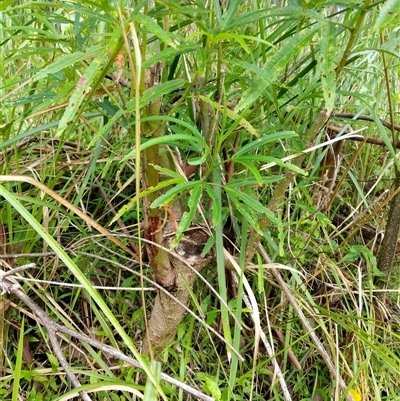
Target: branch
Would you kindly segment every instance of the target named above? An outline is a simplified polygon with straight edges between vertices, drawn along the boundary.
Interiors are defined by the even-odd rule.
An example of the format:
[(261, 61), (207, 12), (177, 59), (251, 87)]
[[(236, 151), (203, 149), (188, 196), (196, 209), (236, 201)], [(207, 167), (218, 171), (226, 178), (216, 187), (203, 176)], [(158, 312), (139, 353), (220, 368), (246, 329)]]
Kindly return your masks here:
[[(357, 116), (356, 114), (346, 113), (336, 113), (331, 115), (331, 118), (342, 118), (356, 120), (360, 120), (374, 122), (375, 120), (370, 116), (365, 115), (361, 115)], [(392, 128), (396, 131), (400, 131), (400, 125), (393, 124), (393, 126), (389, 121), (382, 119), (380, 119), (382, 125), (391, 130), (392, 130)]]

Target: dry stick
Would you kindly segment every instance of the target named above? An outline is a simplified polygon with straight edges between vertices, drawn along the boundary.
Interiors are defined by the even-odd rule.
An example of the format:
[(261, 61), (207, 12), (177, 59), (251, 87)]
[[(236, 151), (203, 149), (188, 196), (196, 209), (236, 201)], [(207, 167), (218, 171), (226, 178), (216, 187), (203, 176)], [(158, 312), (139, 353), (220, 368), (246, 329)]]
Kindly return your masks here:
[[(49, 336), (56, 355), (66, 372), (67, 376), (75, 387), (81, 386), (73, 373), (69, 371), (69, 367), (67, 362), (63, 356), (55, 335), (58, 332), (70, 335), (70, 336), (87, 343), (115, 358), (123, 361), (131, 365), (141, 369), (143, 368), (139, 362), (132, 358), (127, 356), (121, 352), (94, 339), (86, 335), (74, 331), (52, 321), (41, 307), (37, 304), (21, 290), (19, 285), (6, 279), (0, 282), (8, 286), (6, 291), (14, 294), (30, 308), (40, 319), (49, 332)], [(195, 389), (161, 372), (161, 378), (165, 381), (180, 388), (186, 392), (204, 401), (214, 401), (214, 398), (210, 397)], [(81, 393), (82, 398), (86, 401), (91, 401), (90, 397), (85, 393)]]
[(56, 256), (56, 254), (54, 251), (48, 251), (50, 252), (34, 253), (10, 254), (0, 254), (0, 259), (10, 259), (27, 258), (31, 257), (36, 258), (51, 256)]
[[(327, 352), (308, 321), (299, 305), (293, 296), (289, 288), (277, 269), (273, 268), (272, 267), (271, 272), (274, 277), (296, 312), (304, 328), (309, 334), (320, 354), (324, 360), (331, 374), (336, 380), (343, 391), (347, 391), (347, 386), (345, 382), (338, 372), (332, 361), (331, 357)], [(266, 262), (272, 264), (272, 262), (264, 247), (259, 242), (258, 249)], [(346, 396), (347, 401), (354, 401), (354, 399), (349, 392)]]
[[(360, 120), (372, 122), (375, 122), (374, 118), (370, 116), (366, 115), (359, 115), (348, 113), (336, 113), (331, 115), (332, 118), (342, 118), (347, 119)], [(400, 131), (400, 125), (393, 124), (389, 121), (382, 119), (380, 119), (382, 125), (391, 130), (393, 129), (397, 131)]]
[(0, 259), (0, 265), (4, 267), (7, 267), (9, 270), (5, 272), (0, 269), (0, 282), (3, 281), (4, 278), (8, 276), (13, 275), (27, 269), (35, 268), (36, 267), (35, 263), (30, 263), (26, 265), (21, 266), (16, 268), (12, 268), (8, 263)]

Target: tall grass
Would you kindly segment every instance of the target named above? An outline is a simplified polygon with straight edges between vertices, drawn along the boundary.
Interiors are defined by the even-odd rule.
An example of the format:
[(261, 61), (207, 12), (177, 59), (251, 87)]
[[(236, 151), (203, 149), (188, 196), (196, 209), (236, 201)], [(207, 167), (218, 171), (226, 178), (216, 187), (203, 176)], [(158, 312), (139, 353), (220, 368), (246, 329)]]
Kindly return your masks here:
[[(149, 379), (144, 386), (143, 370), (109, 357), (87, 343), (59, 335), (58, 340), (71, 369), (94, 400), (133, 400), (140, 393), (147, 399), (189, 400), (191, 396), (160, 379), (159, 368), (140, 353), (151, 346), (153, 302), (166, 289), (173, 293), (178, 278), (188, 284), (189, 310), (158, 352), (163, 371), (218, 400), (281, 400), (394, 400), (399, 399), (398, 270), (395, 251), (393, 269), (379, 271), (376, 258), (383, 229), (398, 164), (395, 142), (399, 100), (395, 88), (399, 83), (397, 2), (284, 2), (236, 1), (199, 2), (45, 2), (5, 1), (0, 7), (0, 152), (1, 209), (0, 251), (3, 270), (34, 262), (36, 267), (15, 275), (24, 290), (54, 321), (136, 357)], [(72, 389), (41, 320), (17, 298), (3, 293), (0, 299), (1, 374), (0, 393), (3, 399), (50, 400), (61, 394), (71, 398), (77, 391)], [(196, 226), (208, 235), (202, 246), (213, 254), (199, 270), (203, 280), (181, 276), (171, 254)], [(323, 174), (332, 167), (323, 160), (337, 144), (325, 135), (334, 131), (347, 137), (338, 157), (331, 185)], [(296, 306), (300, 308), (346, 386), (344, 392), (328, 367)], [(228, 270), (225, 246), (233, 256), (234, 273)], [(293, 298), (289, 298), (276, 277), (277, 268)], [(271, 263), (258, 252), (260, 244), (265, 248)], [(267, 342), (273, 346), (273, 357), (265, 347)], [(372, 122), (357, 118), (363, 115), (371, 117)], [(351, 140), (361, 134), (363, 142)], [(176, 236), (166, 244), (172, 230)], [(390, 131), (380, 120), (389, 121)]]

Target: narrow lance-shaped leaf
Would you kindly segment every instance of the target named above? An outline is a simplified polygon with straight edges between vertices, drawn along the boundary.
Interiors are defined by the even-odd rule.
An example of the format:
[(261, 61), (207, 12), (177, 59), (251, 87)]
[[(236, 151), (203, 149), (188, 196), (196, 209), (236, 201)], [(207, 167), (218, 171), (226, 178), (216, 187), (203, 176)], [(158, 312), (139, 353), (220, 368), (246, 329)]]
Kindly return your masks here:
[(49, 74), (53, 74), (59, 72), (68, 67), (70, 67), (76, 63), (83, 60), (86, 54), (81, 52), (77, 52), (65, 56), (53, 62), (46, 67), (40, 70), (38, 74), (33, 77), (33, 82), (46, 78)]
[(214, 227), (217, 225), (219, 219), (222, 214), (222, 211), (221, 204), (218, 200), (217, 196), (208, 183), (203, 183), (204, 187), (204, 188), (210, 197), (212, 202), (211, 207), (212, 219), (212, 223)]
[(93, 60), (85, 72), (82, 77), (80, 77), (77, 83), (74, 91), (72, 95), (61, 119), (57, 130), (56, 135), (57, 136), (61, 135), (64, 131), (69, 123), (73, 120), (75, 115), (80, 107), (85, 95), (90, 89), (92, 83), (99, 70), (105, 56)]
[(196, 54), (196, 59), (198, 71), (198, 75), (201, 76), (203, 75), (206, 67), (206, 59), (205, 48), (203, 47), (201, 47), (197, 49)]
[(140, 23), (147, 29), (156, 36), (163, 42), (171, 47), (176, 48), (179, 43), (182, 39), (177, 35), (172, 33), (165, 30), (160, 26), (151, 18), (141, 13), (133, 15), (134, 20)]
[(212, 43), (216, 43), (220, 41), (232, 39), (237, 41), (241, 46), (246, 53), (250, 55), (250, 51), (242, 35), (235, 34), (231, 33), (220, 33), (212, 37)]
[[(194, 147), (196, 151), (200, 151), (203, 149), (199, 146), (196, 147), (196, 144), (203, 144), (203, 141), (199, 140), (196, 138), (188, 134), (171, 134), (153, 138), (141, 143), (140, 150), (142, 151), (150, 147), (155, 145), (166, 144), (172, 144), (177, 141), (186, 141)], [(124, 162), (135, 156), (136, 152), (136, 148), (134, 148), (123, 158), (122, 162)]]
[[(121, 36), (121, 29), (116, 29), (109, 41), (109, 47), (112, 51), (113, 56), (110, 57), (109, 51), (104, 50), (97, 58), (93, 60), (77, 83), (75, 90), (72, 95), (61, 119), (55, 136), (60, 136), (71, 122), (72, 123), (76, 116), (81, 114), (83, 109), (81, 106), (83, 102), (87, 101), (84, 96), (86, 92), (92, 94), (95, 89), (100, 83), (100, 81), (107, 71), (101, 69), (101, 67), (106, 60), (108, 60), (108, 65), (111, 65), (116, 54), (121, 44), (120, 38)], [(103, 132), (104, 135), (109, 130), (108, 126)]]
[(254, 160), (253, 160), (250, 155), (248, 158), (235, 158), (235, 162), (244, 165), (254, 177), (259, 185), (261, 185), (263, 181), (258, 169), (256, 168), (254, 164)]
[(218, 26), (221, 26), (222, 24), (222, 14), (221, 10), (220, 1), (218, 0), (213, 0), (214, 8), (214, 12), (216, 16), (218, 24)]
[[(302, 175), (307, 176), (308, 172), (302, 169), (294, 164), (290, 163), (278, 158), (270, 156), (254, 155), (246, 155), (239, 158), (235, 159), (235, 161), (247, 163), (258, 161), (264, 163), (270, 163), (277, 166), (283, 167)], [(260, 170), (264, 170), (263, 166)]]
[(169, 190), (164, 194), (157, 198), (150, 206), (152, 208), (156, 208), (161, 206), (170, 204), (174, 199), (174, 197), (178, 194), (180, 194), (188, 190), (189, 190), (197, 185), (199, 181), (191, 181), (180, 185), (178, 185), (173, 188)]
[[(158, 85), (155, 85), (148, 89), (143, 93), (143, 97), (141, 98), (139, 103), (141, 108), (148, 104), (152, 101), (157, 99), (177, 89), (186, 85), (186, 81), (182, 79), (177, 79), (172, 81), (168, 81)], [(134, 104), (132, 99), (127, 106), (127, 108)]]
[(190, 226), (192, 222), (196, 212), (200, 199), (202, 192), (202, 182), (198, 181), (196, 186), (193, 188), (188, 200), (188, 211), (185, 211), (182, 216), (176, 233), (176, 237), (172, 245), (174, 246), (179, 243), (182, 238), (184, 233)]
[[(113, 117), (109, 119), (108, 123), (101, 128), (98, 132), (93, 138), (88, 146), (90, 147), (100, 139), (109, 128), (114, 125), (116, 121), (122, 117), (127, 113), (134, 113), (136, 105), (134, 99), (128, 102), (129, 107), (125, 110), (121, 109), (117, 111)], [(157, 115), (155, 116), (148, 116), (141, 119), (141, 122), (156, 121), (164, 121), (182, 125), (190, 130), (194, 135), (200, 139), (203, 138), (201, 133), (200, 133), (195, 125), (186, 121), (168, 116)], [(129, 157), (133, 157), (131, 153)], [(127, 158), (125, 156), (125, 161)]]
[(145, 60), (142, 64), (142, 69), (145, 69), (153, 65), (157, 62), (166, 60), (178, 55), (187, 53), (192, 52), (196, 49), (197, 44), (192, 43), (188, 44), (184, 44), (180, 45), (175, 48), (169, 47), (157, 53)]
[(260, 229), (259, 225), (257, 222), (249, 212), (248, 208), (240, 202), (238, 198), (234, 194), (230, 193), (230, 199), (232, 203), (239, 212), (243, 217), (253, 228), (259, 235), (263, 235), (263, 233)]
[(312, 39), (315, 33), (319, 28), (321, 24), (317, 24), (314, 29), (306, 29), (290, 38), (287, 39), (281, 47), (262, 68), (252, 64), (236, 59), (233, 63), (256, 74), (256, 79), (258, 79), (258, 83), (256, 87), (252, 87), (245, 91), (239, 103), (235, 108), (235, 112), (238, 112), (242, 110), (258, 99), (268, 86), (272, 84), (278, 77), (293, 57), (295, 57)]
[(392, 21), (397, 21), (392, 25), (398, 25), (399, 18), (400, 14), (400, 0), (389, 0), (384, 2), (380, 11), (377, 19), (374, 26), (374, 29), (379, 30), (383, 29), (392, 23)]
[(276, 133), (264, 135), (260, 138), (257, 139), (242, 147), (234, 154), (233, 159), (235, 159), (240, 156), (250, 152), (256, 149), (269, 143), (278, 141), (282, 139), (285, 139), (297, 136), (297, 134), (293, 131), (285, 131)]
[(224, 107), (218, 103), (213, 101), (210, 99), (204, 96), (199, 96), (200, 99), (205, 102), (209, 104), (214, 108), (224, 113), (230, 118), (235, 121), (238, 121), (239, 125), (240, 125), (253, 135), (257, 137), (257, 138), (260, 136), (256, 129), (252, 126), (250, 122), (249, 122), (241, 116), (229, 109)]
[[(241, 201), (245, 204), (247, 209), (250, 209), (254, 211), (259, 214), (263, 214), (267, 215), (270, 220), (277, 225), (278, 221), (272, 212), (268, 208), (263, 205), (257, 200), (248, 194), (240, 191), (235, 188), (228, 186), (223, 186), (226, 192), (230, 198), (233, 197), (237, 200)], [(246, 216), (248, 213), (246, 211)]]
[(325, 29), (322, 31), (320, 60), (321, 76), (321, 81), (326, 110), (327, 109), (329, 113), (333, 110), (335, 98), (336, 90), (335, 56), (337, 51), (336, 42), (335, 29), (334, 24), (328, 23)]
[(203, 137), (202, 133), (199, 130), (195, 124), (191, 121), (190, 122), (186, 121), (181, 118), (176, 118), (168, 116), (161, 115), (158, 115), (154, 116), (150, 116), (144, 117), (140, 120), (143, 122), (154, 121), (164, 121), (172, 123), (176, 125), (182, 126), (190, 130), (198, 139), (202, 139)]
[[(158, 392), (156, 387), (152, 381), (151, 380), (147, 380), (143, 397), (143, 401), (152, 401), (158, 398)], [(150, 365), (149, 367), (152, 372), (154, 375), (154, 377), (158, 384), (160, 383), (161, 371), (161, 363), (158, 361), (152, 360)]]
[(211, 151), (211, 148), (208, 146), (206, 146), (204, 152), (202, 152), (202, 155), (198, 157), (192, 157), (188, 159), (187, 160), (187, 164), (190, 165), (200, 165), (204, 163), (207, 159)]
[(264, 9), (258, 9), (255, 11), (251, 11), (247, 13), (241, 13), (237, 15), (235, 19), (231, 19), (231, 24), (224, 29), (228, 28), (231, 30), (250, 23), (255, 23), (261, 19), (265, 19), (270, 16), (274, 16), (279, 17), (283, 16), (286, 17), (290, 17), (298, 19), (302, 17), (315, 19), (316, 20), (323, 20), (323, 18), (317, 11), (308, 9), (308, 10), (303, 7), (295, 6), (288, 6), (284, 7), (276, 7)]
[(222, 25), (222, 29), (224, 29), (229, 26), (230, 22), (234, 19), (236, 13), (239, 6), (242, 1), (243, 0), (232, 0), (228, 2), (229, 6), (225, 17)]
[[(164, 180), (160, 182), (157, 186), (151, 187), (147, 190), (141, 191), (139, 195), (139, 199), (140, 199), (152, 193), (160, 190), (169, 186), (177, 184), (181, 184), (184, 178), (181, 175), (180, 178), (175, 178), (168, 180)], [(136, 206), (137, 202), (137, 196), (132, 197), (128, 203), (121, 207), (117, 214), (113, 218), (109, 224), (110, 225), (114, 224), (117, 220), (130, 211)]]

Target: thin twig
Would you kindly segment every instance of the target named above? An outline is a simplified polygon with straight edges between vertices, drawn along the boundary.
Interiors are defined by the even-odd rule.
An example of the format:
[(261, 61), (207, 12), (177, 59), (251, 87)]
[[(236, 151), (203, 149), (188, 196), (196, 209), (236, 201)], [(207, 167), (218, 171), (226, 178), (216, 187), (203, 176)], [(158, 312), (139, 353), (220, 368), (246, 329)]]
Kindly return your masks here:
[[(375, 122), (374, 118), (370, 116), (366, 115), (360, 115), (349, 113), (336, 113), (331, 115), (331, 118), (342, 118), (347, 119), (360, 120), (372, 122)], [(382, 119), (380, 119), (382, 125), (391, 130), (400, 131), (400, 125), (393, 124), (389, 121)]]
[(43, 257), (54, 256), (58, 255), (53, 251), (49, 251), (51, 252), (34, 253), (30, 253), (14, 254), (15, 253), (9, 254), (0, 254), (0, 259), (8, 259), (27, 258), (36, 258)]
[(15, 275), (15, 274), (28, 269), (37, 267), (35, 263), (30, 263), (26, 265), (21, 266), (16, 268), (13, 268), (10, 266), (4, 261), (0, 259), (0, 265), (1, 265), (10, 269), (12, 270), (10, 270), (5, 272), (0, 269), (0, 281), (3, 281), (3, 279), (9, 276)]

